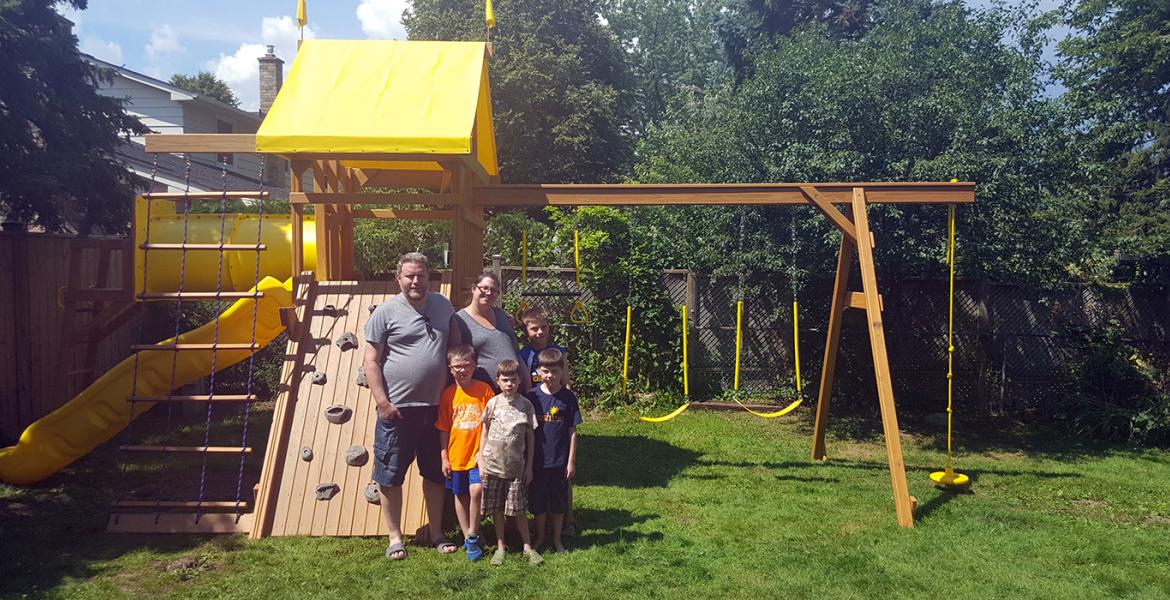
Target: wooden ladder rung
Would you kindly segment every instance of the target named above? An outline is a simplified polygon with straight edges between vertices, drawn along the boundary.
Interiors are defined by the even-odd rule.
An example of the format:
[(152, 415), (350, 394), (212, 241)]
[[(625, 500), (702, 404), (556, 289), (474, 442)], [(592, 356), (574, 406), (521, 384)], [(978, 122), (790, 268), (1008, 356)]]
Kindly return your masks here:
[(145, 243), (138, 245), (141, 250), (196, 250), (219, 251), (232, 251), (253, 250), (258, 251), (267, 250), (267, 245), (263, 243), (253, 244), (236, 244), (226, 243), (222, 244), (202, 243)]
[(180, 395), (158, 396), (130, 396), (126, 399), (131, 402), (239, 402), (254, 402), (258, 401), (258, 396), (254, 395), (213, 395), (209, 398), (208, 395)]
[(227, 299), (260, 298), (264, 296), (264, 292), (162, 292), (158, 293), (139, 293), (135, 296), (141, 300), (182, 299), (202, 300)]
[(131, 345), (130, 351), (198, 351), (221, 350), (258, 350), (261, 346), (255, 343), (220, 343), (212, 344), (190, 343), (181, 343), (177, 344), (153, 344)]
[(270, 192), (264, 191), (232, 191), (224, 192), (220, 192), (164, 192), (144, 194), (144, 198), (148, 198), (152, 200), (169, 200), (173, 201), (194, 200), (246, 199), (257, 198), (267, 198)]
[(123, 500), (111, 503), (111, 508), (145, 508), (149, 509), (160, 508), (179, 508), (211, 511), (222, 510), (238, 510), (246, 511), (250, 510), (249, 502), (242, 500), (238, 503), (234, 501), (164, 501), (142, 500)]
[(252, 526), (252, 513), (237, 515), (233, 513), (197, 515), (189, 513), (172, 513), (166, 514), (144, 513), (111, 514), (106, 531), (113, 533), (248, 533)]
[(123, 451), (134, 452), (184, 453), (232, 454), (252, 454), (252, 447), (195, 446), (158, 446), (136, 445), (123, 445), (118, 448)]

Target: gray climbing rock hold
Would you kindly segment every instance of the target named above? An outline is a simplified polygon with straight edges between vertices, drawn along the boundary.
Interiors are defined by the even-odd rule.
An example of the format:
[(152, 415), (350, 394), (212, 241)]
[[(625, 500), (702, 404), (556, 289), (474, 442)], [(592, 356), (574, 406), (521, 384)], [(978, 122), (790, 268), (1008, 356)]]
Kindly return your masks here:
[(372, 305), (368, 305), (368, 312), (372, 314), (376, 310), (379, 305), (377, 304), (370, 304)]
[(335, 345), (343, 351), (359, 347), (358, 346), (358, 340), (354, 333), (350, 332), (346, 332), (335, 341)]
[(312, 373), (311, 379), (312, 383), (318, 385), (322, 385), (327, 382), (327, 377), (325, 373), (320, 371), (316, 371)]
[(336, 483), (330, 482), (318, 484), (315, 489), (316, 495), (316, 499), (324, 501), (330, 500), (333, 497), (340, 491), (340, 487)]
[(327, 421), (334, 424), (340, 424), (348, 421), (352, 414), (352, 409), (344, 405), (339, 404), (335, 404), (328, 407), (324, 410), (324, 416)]
[(345, 463), (351, 466), (364, 466), (368, 460), (369, 456), (368, 451), (361, 445), (349, 446), (345, 452)]
[(331, 304), (327, 304), (322, 307), (322, 312), (329, 315), (335, 315), (337, 309), (335, 305)]
[(370, 481), (367, 485), (363, 493), (366, 501), (372, 504), (380, 504), (380, 493), (379, 486), (375, 481)]
[(313, 452), (310, 447), (306, 446), (301, 449), (300, 454), (302, 460), (306, 462), (310, 462), (313, 458)]
[(359, 365), (356, 369), (355, 376), (355, 382), (357, 386), (368, 388), (369, 387), (366, 378), (365, 372), (363, 366)]

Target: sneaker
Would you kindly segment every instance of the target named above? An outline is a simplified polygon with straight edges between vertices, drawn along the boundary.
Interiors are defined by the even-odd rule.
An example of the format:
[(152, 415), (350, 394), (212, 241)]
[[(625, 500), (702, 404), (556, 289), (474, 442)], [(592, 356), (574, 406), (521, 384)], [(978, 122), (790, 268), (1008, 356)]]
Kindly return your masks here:
[(468, 537), (465, 541), (464, 545), (468, 561), (478, 561), (484, 554), (479, 536), (478, 535), (474, 535)]
[(534, 566), (542, 564), (544, 561), (540, 554), (535, 550), (529, 550), (524, 553), (528, 558), (528, 563)]
[(494, 566), (499, 566), (503, 564), (505, 560), (506, 552), (503, 548), (497, 548), (490, 561), (490, 564)]

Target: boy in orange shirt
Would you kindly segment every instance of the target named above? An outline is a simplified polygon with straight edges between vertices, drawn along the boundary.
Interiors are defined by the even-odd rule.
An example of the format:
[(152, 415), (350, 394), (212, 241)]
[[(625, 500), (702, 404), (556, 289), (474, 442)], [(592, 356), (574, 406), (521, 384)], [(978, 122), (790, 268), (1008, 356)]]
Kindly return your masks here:
[(472, 378), (477, 359), (474, 349), (470, 345), (462, 344), (448, 350), (449, 367), (455, 382), (446, 388), (441, 395), (435, 427), (440, 433), (442, 471), (446, 479), (446, 486), (455, 496), (456, 514), (465, 537), (465, 550), (469, 562), (482, 558), (483, 550), (478, 533), (482, 488), (476, 457), (479, 450), (482, 427), (482, 417), (486, 404), (495, 394), (490, 385)]

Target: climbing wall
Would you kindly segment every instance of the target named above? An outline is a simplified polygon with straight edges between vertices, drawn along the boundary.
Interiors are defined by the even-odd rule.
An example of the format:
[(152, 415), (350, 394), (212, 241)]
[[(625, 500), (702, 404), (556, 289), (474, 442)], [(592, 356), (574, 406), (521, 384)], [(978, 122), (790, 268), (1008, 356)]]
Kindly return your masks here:
[[(298, 310), (299, 332), (289, 343), (281, 387), (260, 486), (253, 537), (297, 535), (322, 536), (371, 536), (388, 534), (379, 506), (366, 500), (365, 491), (371, 481), (372, 457), (347, 465), (347, 450), (360, 448), (371, 455), (376, 414), (370, 390), (356, 384), (356, 375), (363, 358), (364, 342), (363, 330), (372, 308), (398, 292), (395, 283), (382, 281), (360, 282), (333, 281), (310, 284)], [(421, 478), (412, 464), (403, 487), (404, 506), (401, 524), (403, 533), (411, 535), (426, 522)], [(318, 487), (332, 483), (333, 497), (319, 500)], [(353, 333), (357, 344), (337, 344), (346, 333)], [(341, 413), (336, 423), (328, 420), (325, 413)]]

